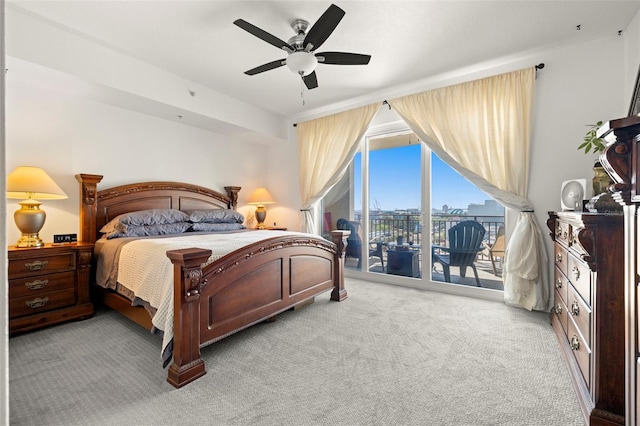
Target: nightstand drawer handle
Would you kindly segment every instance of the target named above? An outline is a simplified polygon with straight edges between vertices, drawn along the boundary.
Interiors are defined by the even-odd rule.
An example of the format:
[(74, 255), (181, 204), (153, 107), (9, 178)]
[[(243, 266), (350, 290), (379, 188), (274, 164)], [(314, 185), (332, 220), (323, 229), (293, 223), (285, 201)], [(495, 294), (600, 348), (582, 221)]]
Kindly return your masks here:
[(50, 298), (46, 297), (44, 298), (37, 298), (30, 301), (25, 302), (27, 306), (33, 309), (39, 308), (44, 306), (48, 303), (49, 299)]
[(40, 279), (28, 282), (23, 283), (28, 289), (33, 290), (38, 290), (43, 288), (47, 286), (49, 280), (38, 280)]
[(560, 278), (558, 278), (556, 282), (556, 288), (562, 288), (562, 279)]
[(48, 261), (44, 261), (38, 260), (31, 263), (25, 263), (25, 267), (30, 270), (33, 271), (41, 270), (45, 268), (48, 264)]
[(562, 254), (560, 253), (559, 252), (556, 256), (556, 262), (562, 262)]
[(555, 308), (555, 313), (559, 315), (562, 313), (562, 306), (561, 304), (557, 304)]
[(570, 342), (570, 348), (575, 351), (576, 349), (577, 351), (580, 347), (580, 343), (578, 338), (577, 335), (573, 335)]
[(573, 301), (571, 307), (571, 314), (574, 316), (578, 316), (580, 311), (580, 309), (577, 301)]

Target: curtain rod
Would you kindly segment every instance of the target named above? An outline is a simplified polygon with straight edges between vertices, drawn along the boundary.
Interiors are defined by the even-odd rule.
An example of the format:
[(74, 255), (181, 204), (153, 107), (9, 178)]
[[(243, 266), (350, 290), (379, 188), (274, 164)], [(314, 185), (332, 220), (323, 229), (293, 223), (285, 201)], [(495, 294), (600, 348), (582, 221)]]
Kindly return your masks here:
[[(540, 63), (537, 65), (535, 65), (536, 73), (536, 78), (537, 76), (537, 72), (545, 67), (545, 65), (544, 63)], [(391, 106), (387, 100), (383, 100), (382, 103), (382, 105), (388, 105), (389, 109), (391, 109)], [(293, 123), (293, 127), (297, 127), (297, 123)]]

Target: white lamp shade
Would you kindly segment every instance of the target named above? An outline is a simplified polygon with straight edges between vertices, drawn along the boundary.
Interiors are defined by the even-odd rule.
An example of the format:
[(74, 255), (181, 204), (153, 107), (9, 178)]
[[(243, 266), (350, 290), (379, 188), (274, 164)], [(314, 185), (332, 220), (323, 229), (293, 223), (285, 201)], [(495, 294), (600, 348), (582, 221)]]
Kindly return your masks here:
[(6, 186), (7, 192), (6, 197), (12, 199), (32, 199), (47, 200), (64, 199), (68, 198), (64, 191), (47, 174), (43, 169), (37, 167), (27, 166), (22, 166), (15, 169), (7, 178)]
[(318, 62), (316, 57), (311, 53), (303, 51), (299, 51), (289, 54), (286, 60), (286, 64), (289, 69), (297, 74), (302, 74), (300, 75), (306, 76), (310, 74), (314, 71), (316, 67)]
[(273, 198), (266, 188), (258, 188), (252, 193), (247, 202), (247, 204), (252, 205), (257, 205), (274, 204), (275, 202)]

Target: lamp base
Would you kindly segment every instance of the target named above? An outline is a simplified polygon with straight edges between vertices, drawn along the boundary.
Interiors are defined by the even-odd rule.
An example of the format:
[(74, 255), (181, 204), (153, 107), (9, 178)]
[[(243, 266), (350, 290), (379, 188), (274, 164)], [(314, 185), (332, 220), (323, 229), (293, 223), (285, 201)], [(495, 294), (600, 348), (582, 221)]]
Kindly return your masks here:
[(18, 240), (15, 246), (20, 248), (31, 247), (41, 247), (44, 245), (43, 241), (39, 238), (39, 234), (23, 234)]
[(264, 206), (265, 205), (258, 205), (255, 212), (255, 216), (257, 221), (257, 224), (256, 229), (265, 229), (264, 220), (265, 222), (266, 216), (266, 210)]
[(17, 247), (40, 247), (44, 245), (39, 236), (39, 232), (45, 223), (46, 213), (38, 207), (42, 204), (38, 200), (28, 199), (19, 203), (22, 208), (14, 212), (14, 220), (18, 228), (21, 232), (21, 236), (16, 244)]

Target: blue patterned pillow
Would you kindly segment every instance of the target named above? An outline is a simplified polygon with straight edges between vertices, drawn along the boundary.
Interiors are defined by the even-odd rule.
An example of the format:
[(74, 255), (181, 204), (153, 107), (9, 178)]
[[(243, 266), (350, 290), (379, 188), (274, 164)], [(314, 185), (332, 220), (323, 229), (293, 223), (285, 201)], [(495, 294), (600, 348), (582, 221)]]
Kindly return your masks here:
[(237, 211), (229, 209), (209, 209), (207, 210), (197, 210), (187, 211), (189, 214), (189, 221), (196, 223), (243, 223), (245, 218), (242, 214)]
[(133, 226), (156, 225), (169, 224), (182, 222), (186, 222), (190, 219), (187, 213), (174, 209), (150, 209), (121, 214), (110, 221), (100, 229), (100, 233), (110, 234), (116, 231), (123, 232), (129, 225)]
[(240, 223), (192, 223), (192, 230), (195, 231), (217, 232), (226, 231), (230, 231), (246, 229), (246, 227)]
[(179, 222), (177, 223), (173, 223), (149, 225), (129, 225), (119, 224), (118, 229), (104, 235), (107, 239), (129, 237), (154, 236), (180, 234), (189, 230), (192, 224), (187, 222)]

